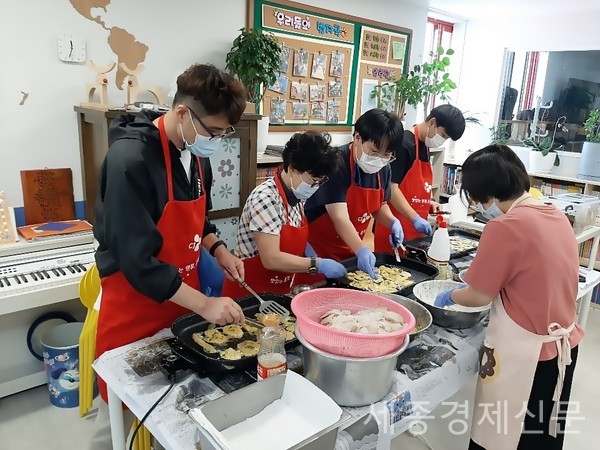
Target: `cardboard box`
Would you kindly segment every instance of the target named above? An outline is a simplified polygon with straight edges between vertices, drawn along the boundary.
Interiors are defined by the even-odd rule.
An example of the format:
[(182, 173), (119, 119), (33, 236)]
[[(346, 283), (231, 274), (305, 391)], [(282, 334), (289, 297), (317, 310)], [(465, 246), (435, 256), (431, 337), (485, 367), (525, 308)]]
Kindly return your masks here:
[(332, 399), (310, 382), (296, 373), (290, 371), (285, 374), (266, 379), (224, 396), (208, 404), (190, 411), (190, 415), (200, 428), (199, 438), (202, 449), (233, 450), (246, 450), (250, 448), (259, 448), (263, 450), (301, 449), (308, 450), (334, 450), (338, 427), (347, 421), (350, 415), (341, 409)]

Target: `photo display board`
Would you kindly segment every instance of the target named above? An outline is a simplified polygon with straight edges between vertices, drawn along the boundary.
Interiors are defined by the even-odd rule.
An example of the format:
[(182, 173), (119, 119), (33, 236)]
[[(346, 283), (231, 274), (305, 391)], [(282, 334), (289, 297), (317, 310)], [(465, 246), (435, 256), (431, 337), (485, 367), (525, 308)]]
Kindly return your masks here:
[(272, 33), (281, 46), (282, 51), (277, 81), (266, 89), (259, 109), (262, 114), (270, 117), (270, 131), (285, 131), (305, 129), (308, 124), (313, 129), (335, 131), (345, 131), (350, 129), (357, 118), (364, 112), (377, 106), (377, 99), (369, 98), (375, 86), (401, 75), (408, 68), (412, 30), (283, 0), (275, 1), (249, 0), (248, 25)]

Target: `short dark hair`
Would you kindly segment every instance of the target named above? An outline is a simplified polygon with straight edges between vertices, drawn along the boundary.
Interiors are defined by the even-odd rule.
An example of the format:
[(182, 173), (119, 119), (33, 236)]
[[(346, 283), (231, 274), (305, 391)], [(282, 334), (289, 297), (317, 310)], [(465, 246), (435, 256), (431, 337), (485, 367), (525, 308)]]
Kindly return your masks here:
[(211, 64), (195, 64), (190, 67), (177, 78), (177, 90), (173, 102), (173, 107), (187, 100), (195, 102), (195, 111), (200, 117), (225, 114), (230, 124), (238, 123), (246, 107), (247, 93), (241, 82), (229, 74), (220, 70)]
[(437, 126), (443, 127), (450, 138), (456, 141), (462, 137), (466, 125), (464, 116), (460, 110), (460, 109), (448, 104), (444, 104), (433, 108), (429, 115), (426, 117), (426, 122), (435, 117)]
[(331, 137), (327, 132), (321, 133), (314, 131), (303, 132), (295, 133), (285, 145), (282, 157), (284, 171), (290, 167), (300, 172), (307, 172), (311, 175), (317, 177), (330, 177), (337, 172), (340, 161), (340, 153), (339, 148), (330, 146)]
[(386, 152), (393, 152), (400, 150), (403, 140), (404, 128), (400, 119), (396, 114), (380, 109), (371, 109), (360, 116), (354, 126), (354, 133), (358, 133), (363, 141), (373, 141), (377, 148)]
[(461, 191), (469, 201), (485, 203), (493, 198), (503, 201), (517, 198), (525, 192), (529, 191), (530, 187), (529, 177), (524, 165), (517, 155), (508, 147), (504, 145), (490, 145), (471, 154), (462, 165), (462, 180)]

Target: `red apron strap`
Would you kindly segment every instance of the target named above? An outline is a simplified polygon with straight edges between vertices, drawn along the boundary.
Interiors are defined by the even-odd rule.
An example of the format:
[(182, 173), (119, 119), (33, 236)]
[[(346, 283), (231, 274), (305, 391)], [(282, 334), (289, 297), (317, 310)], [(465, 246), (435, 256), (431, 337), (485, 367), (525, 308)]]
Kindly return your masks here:
[[(275, 181), (278, 191), (283, 203), (284, 207), (285, 217), (286, 217), (285, 222), (286, 225), (291, 225), (289, 217), (289, 204), (287, 198), (286, 192), (283, 186), (280, 178), (282, 171), (279, 167), (275, 176)], [(300, 201), (298, 204), (300, 209), (299, 209), (301, 217), (301, 221), (303, 224), (305, 219), (302, 204)]]
[(415, 137), (415, 160), (416, 162), (419, 158), (419, 143), (420, 145), (419, 137), (418, 128), (416, 125), (413, 129), (413, 130)]
[(174, 199), (172, 179), (172, 169), (170, 151), (169, 141), (166, 132), (164, 124), (164, 115), (158, 119), (158, 125), (160, 136), (166, 168), (167, 185), (168, 193), (168, 201), (173, 201)]
[(198, 169), (199, 181), (201, 185), (202, 189), (201, 188), (200, 196), (205, 194), (204, 193), (206, 192), (205, 189), (203, 177), (203, 172), (200, 158), (196, 156), (197, 163)]

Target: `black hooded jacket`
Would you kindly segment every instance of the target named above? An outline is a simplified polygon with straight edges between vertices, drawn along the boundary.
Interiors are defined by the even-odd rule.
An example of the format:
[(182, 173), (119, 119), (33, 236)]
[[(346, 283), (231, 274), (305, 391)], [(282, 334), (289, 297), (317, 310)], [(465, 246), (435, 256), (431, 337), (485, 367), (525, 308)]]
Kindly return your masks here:
[[(183, 283), (175, 266), (160, 261), (156, 257), (163, 244), (157, 225), (167, 201), (166, 168), (158, 129), (152, 123), (161, 113), (143, 111), (134, 115), (123, 115), (113, 120), (109, 130), (109, 149), (101, 169), (94, 224), (94, 235), (99, 244), (95, 257), (98, 269), (102, 278), (121, 270), (129, 283), (140, 293), (158, 302), (171, 298)], [(198, 198), (199, 192), (198, 172), (196, 158), (192, 157), (191, 169), (192, 179), (191, 184), (180, 161), (180, 151), (170, 142), (173, 187), (175, 200), (188, 201)], [(203, 185), (207, 195), (207, 212), (211, 209), (210, 190), (212, 183), (212, 172), (209, 159), (202, 157), (201, 162), (204, 177)], [(216, 228), (206, 219), (203, 236), (216, 232)]]

